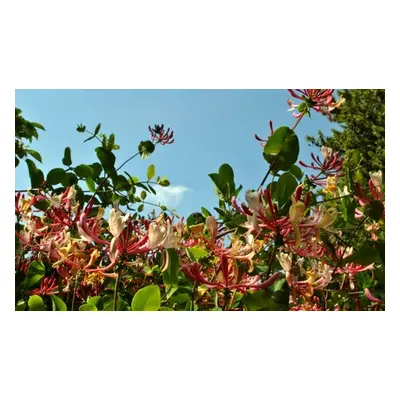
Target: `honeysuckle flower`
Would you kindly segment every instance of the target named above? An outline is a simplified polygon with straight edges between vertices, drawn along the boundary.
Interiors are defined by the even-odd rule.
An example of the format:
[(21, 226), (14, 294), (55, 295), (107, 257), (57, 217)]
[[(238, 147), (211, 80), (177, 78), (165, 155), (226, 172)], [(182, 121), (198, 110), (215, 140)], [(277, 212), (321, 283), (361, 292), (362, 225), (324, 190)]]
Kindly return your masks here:
[(31, 291), (32, 294), (37, 295), (43, 296), (44, 295), (53, 295), (58, 294), (59, 291), (55, 275), (51, 277), (46, 277), (41, 280), (40, 287)]
[(330, 158), (332, 154), (333, 151), (332, 148), (326, 147), (327, 146), (322, 146), (321, 148), (321, 152), (323, 156), (324, 161)]
[[(288, 89), (288, 90), (292, 96), (298, 99), (305, 101), (306, 104), (317, 112), (327, 115), (330, 121), (332, 121), (331, 112), (336, 108), (340, 107), (344, 100), (341, 98), (339, 101), (335, 102), (333, 96), (334, 89)], [(292, 102), (288, 102), (289, 105), (298, 108)], [(301, 114), (296, 114), (295, 117), (299, 118)]]
[(373, 296), (370, 291), (369, 288), (365, 288), (364, 291), (365, 296), (371, 301), (377, 303), (383, 303), (383, 300), (381, 300)]
[(381, 192), (382, 190), (382, 171), (380, 170), (377, 172), (371, 172), (369, 173), (372, 183), (375, 187), (378, 192)]
[(208, 278), (202, 270), (202, 266), (197, 262), (182, 265), (182, 270), (189, 278), (198, 283), (205, 284), (208, 288), (217, 289), (223, 289), (245, 291), (251, 289), (255, 290), (265, 288), (272, 284), (281, 276), (280, 272), (277, 272), (264, 282), (261, 282), (261, 278), (259, 275), (251, 276), (245, 273), (239, 278), (238, 269), (234, 260), (230, 260), (226, 257), (222, 256), (220, 260), (220, 271), (217, 275), (215, 280), (213, 281)]
[(218, 228), (216, 219), (212, 216), (207, 216), (206, 221), (205, 221), (207, 229), (211, 237), (211, 241), (214, 242), (215, 242), (218, 231)]
[(299, 221), (303, 218), (305, 211), (305, 205), (303, 202), (299, 201), (298, 201), (293, 204), (292, 205), (289, 210), (289, 216), (290, 220), (294, 223)]
[(324, 150), (321, 149), (323, 157), (323, 161), (321, 161), (320, 157), (313, 154), (315, 153), (311, 153), (311, 157), (314, 161), (309, 165), (300, 160), (299, 164), (304, 167), (319, 171), (324, 174), (328, 176), (337, 176), (342, 169), (344, 159), (340, 155), (338, 152), (334, 152), (328, 148), (324, 148)]
[(380, 227), (379, 223), (374, 223), (370, 224), (365, 224), (365, 226), (364, 227), (367, 232), (371, 232), (371, 238), (373, 241), (377, 241), (379, 239), (377, 235), (374, 233), (377, 232), (380, 228)]
[(337, 184), (338, 178), (335, 176), (328, 176), (326, 179), (326, 185), (324, 189), (322, 190), (326, 193), (335, 193), (337, 188)]
[(151, 223), (149, 227), (149, 233), (148, 231), (149, 241), (149, 249), (154, 249), (158, 247), (162, 247), (166, 249), (173, 248), (177, 247), (178, 242), (178, 238), (175, 234), (173, 228), (168, 220), (166, 225), (159, 225), (155, 223)]
[(109, 230), (114, 237), (118, 238), (123, 230), (125, 225), (125, 222), (129, 219), (130, 215), (126, 214), (123, 218), (120, 211), (116, 211), (113, 207), (110, 212), (109, 219)]
[(286, 278), (287, 280), (290, 275), (290, 273), (292, 265), (292, 253), (289, 253), (291, 254), (281, 252), (276, 255), (276, 257), (284, 270), (285, 272)]
[(174, 133), (172, 130), (170, 133), (170, 129), (169, 127), (165, 133), (164, 129), (164, 125), (155, 125), (155, 127), (151, 129), (151, 126), (148, 127), (151, 134), (151, 139), (155, 142), (157, 142), (163, 145), (170, 144), (172, 144), (174, 141), (173, 137)]
[(61, 200), (62, 196), (61, 194), (59, 195), (54, 195), (52, 196), (48, 199), (50, 206), (59, 207), (61, 206)]
[(337, 210), (333, 207), (328, 209), (327, 210), (325, 206), (321, 205), (318, 207), (312, 207), (313, 214), (310, 218), (309, 216), (304, 223), (299, 224), (299, 227), (306, 227), (313, 226), (321, 229), (325, 229), (334, 223), (336, 219), (337, 215)]
[(338, 187), (337, 189), (338, 191), (339, 197), (349, 196), (350, 195), (350, 191), (349, 193), (348, 188), (346, 184), (342, 189)]

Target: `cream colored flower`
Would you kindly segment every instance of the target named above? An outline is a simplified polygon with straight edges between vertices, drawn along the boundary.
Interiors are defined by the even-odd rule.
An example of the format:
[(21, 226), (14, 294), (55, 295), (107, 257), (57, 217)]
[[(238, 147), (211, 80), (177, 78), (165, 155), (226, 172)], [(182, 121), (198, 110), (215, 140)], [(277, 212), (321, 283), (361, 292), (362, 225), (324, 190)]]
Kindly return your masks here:
[(382, 171), (380, 170), (377, 172), (369, 173), (370, 176), (373, 184), (376, 188), (378, 192), (381, 192), (382, 188)]
[(177, 247), (178, 239), (174, 232), (173, 228), (168, 220), (166, 225), (159, 225), (155, 223), (150, 224), (148, 233), (149, 237), (149, 248), (154, 249), (161, 246), (165, 248), (173, 248)]
[(323, 157), (324, 160), (329, 159), (332, 154), (332, 148), (326, 147), (327, 146), (323, 146), (322, 145), (321, 150)]
[(126, 214), (123, 218), (120, 211), (116, 211), (113, 207), (110, 212), (109, 219), (109, 230), (114, 237), (117, 238), (119, 237), (121, 233), (124, 228), (125, 223), (129, 218), (129, 214)]

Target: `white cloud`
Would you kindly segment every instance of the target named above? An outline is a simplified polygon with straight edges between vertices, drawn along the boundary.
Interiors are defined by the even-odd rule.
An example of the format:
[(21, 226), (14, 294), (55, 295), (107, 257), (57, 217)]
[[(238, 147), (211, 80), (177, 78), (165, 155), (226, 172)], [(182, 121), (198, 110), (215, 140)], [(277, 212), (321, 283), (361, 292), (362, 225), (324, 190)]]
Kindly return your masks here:
[(174, 186), (172, 185), (167, 187), (157, 186), (155, 188), (157, 194), (155, 195), (148, 193), (146, 200), (147, 201), (157, 204), (161, 204), (173, 209), (178, 207), (181, 203), (185, 192), (192, 191), (188, 188), (180, 185)]

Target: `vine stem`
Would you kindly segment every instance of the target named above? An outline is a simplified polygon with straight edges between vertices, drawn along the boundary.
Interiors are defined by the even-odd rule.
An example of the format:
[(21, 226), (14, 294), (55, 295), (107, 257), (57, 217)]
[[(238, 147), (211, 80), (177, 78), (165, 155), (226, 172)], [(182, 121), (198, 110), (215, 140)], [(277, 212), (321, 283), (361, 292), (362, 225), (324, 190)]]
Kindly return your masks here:
[(72, 303), (72, 307), (71, 311), (74, 311), (74, 306), (76, 294), (77, 286), (79, 279), (80, 275), (80, 271), (79, 271), (76, 276), (74, 288), (73, 292)]
[(117, 311), (118, 292), (118, 289), (120, 277), (120, 273), (118, 270), (116, 273), (116, 279), (114, 291), (113, 307), (113, 311)]

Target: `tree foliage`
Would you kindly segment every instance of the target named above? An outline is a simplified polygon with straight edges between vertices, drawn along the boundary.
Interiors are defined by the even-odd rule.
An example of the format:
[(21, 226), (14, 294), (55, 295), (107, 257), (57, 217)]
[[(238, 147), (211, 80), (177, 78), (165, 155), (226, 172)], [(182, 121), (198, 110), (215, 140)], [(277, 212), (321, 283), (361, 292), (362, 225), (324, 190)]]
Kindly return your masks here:
[(331, 148), (335, 151), (339, 151), (344, 158), (344, 167), (354, 174), (355, 179), (361, 184), (366, 184), (369, 178), (369, 172), (381, 170), (384, 175), (385, 169), (385, 89), (347, 89), (337, 91), (344, 100), (340, 108), (336, 109), (332, 112), (333, 122), (340, 124), (340, 129), (332, 129), (332, 136), (325, 136), (320, 130), (317, 137), (308, 136), (307, 140), (318, 147), (327, 146)]

